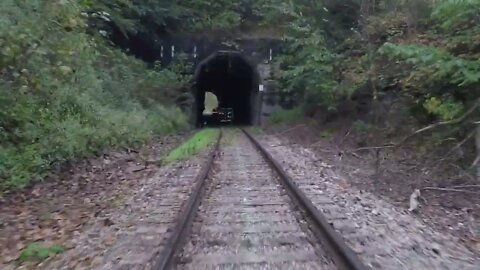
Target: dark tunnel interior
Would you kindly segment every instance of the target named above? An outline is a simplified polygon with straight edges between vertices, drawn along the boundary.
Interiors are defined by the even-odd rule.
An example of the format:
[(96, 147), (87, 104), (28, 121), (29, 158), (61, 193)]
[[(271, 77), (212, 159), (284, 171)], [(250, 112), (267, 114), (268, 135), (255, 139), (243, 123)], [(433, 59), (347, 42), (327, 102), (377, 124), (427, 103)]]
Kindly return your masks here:
[(255, 67), (251, 64), (239, 53), (215, 53), (204, 61), (199, 65), (196, 74), (196, 82), (194, 91), (196, 91), (195, 99), (197, 110), (197, 126), (201, 126), (205, 121), (204, 108), (205, 110), (205, 92), (212, 92), (217, 98), (219, 108), (228, 108), (233, 110), (233, 117), (230, 122), (236, 125), (253, 125), (255, 98), (258, 88), (258, 75)]

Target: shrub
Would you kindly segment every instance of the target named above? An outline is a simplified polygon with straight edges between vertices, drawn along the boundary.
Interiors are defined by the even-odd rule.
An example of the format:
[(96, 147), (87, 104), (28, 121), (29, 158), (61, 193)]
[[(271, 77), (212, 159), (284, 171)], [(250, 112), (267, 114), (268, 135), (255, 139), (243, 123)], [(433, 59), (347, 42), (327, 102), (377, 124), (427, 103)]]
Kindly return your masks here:
[[(53, 164), (90, 155), (94, 152), (123, 145), (134, 145), (145, 141), (155, 135), (167, 133), (185, 126), (187, 120), (181, 111), (165, 104), (173, 103), (177, 89), (188, 79), (170, 70), (150, 70), (144, 63), (110, 47), (103, 39), (86, 34), (85, 23), (82, 15), (83, 9), (76, 1), (55, 1), (46, 3), (39, 0), (5, 0), (0, 2), (0, 101), (0, 186), (0, 192), (25, 186), (43, 176)], [(162, 93), (163, 99), (157, 97)]]
[(464, 111), (464, 107), (462, 103), (454, 100), (453, 98), (449, 97), (444, 98), (441, 100), (435, 97), (431, 97), (424, 102), (423, 106), (427, 111), (427, 112), (436, 116), (444, 121), (451, 120), (460, 115)]

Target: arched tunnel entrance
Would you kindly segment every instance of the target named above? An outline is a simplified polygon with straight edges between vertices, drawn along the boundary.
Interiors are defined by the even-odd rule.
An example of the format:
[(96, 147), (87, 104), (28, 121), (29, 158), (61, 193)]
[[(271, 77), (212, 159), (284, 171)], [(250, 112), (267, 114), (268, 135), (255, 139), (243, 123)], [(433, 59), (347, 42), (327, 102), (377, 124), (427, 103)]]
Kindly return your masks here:
[(251, 125), (256, 124), (258, 116), (259, 106), (260, 102), (258, 92), (258, 87), (260, 79), (256, 66), (248, 61), (240, 52), (224, 52), (220, 51), (211, 55), (199, 64), (195, 73), (195, 83), (193, 88), (193, 92), (195, 99), (194, 113), (195, 125), (198, 127), (208, 122), (206, 118), (212, 119), (211, 115), (207, 115), (205, 111), (205, 96), (206, 92), (210, 92), (214, 94), (218, 101), (218, 111), (222, 112), (226, 111), (233, 113), (230, 119), (220, 121), (221, 117), (216, 121), (212, 121), (216, 124), (223, 122), (232, 123), (236, 125)]

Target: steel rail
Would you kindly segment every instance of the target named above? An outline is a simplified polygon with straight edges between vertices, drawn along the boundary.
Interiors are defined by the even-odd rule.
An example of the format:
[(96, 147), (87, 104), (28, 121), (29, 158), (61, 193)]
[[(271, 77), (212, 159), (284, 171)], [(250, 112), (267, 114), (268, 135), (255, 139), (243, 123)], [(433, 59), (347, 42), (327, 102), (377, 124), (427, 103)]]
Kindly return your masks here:
[(340, 234), (335, 231), (324, 216), (307, 197), (303, 191), (297, 186), (292, 178), (284, 171), (282, 167), (260, 143), (257, 139), (250, 134), (246, 129), (241, 129), (256, 147), (270, 165), (278, 174), (281, 181), (280, 181), (287, 191), (305, 212), (308, 216), (314, 228), (312, 228), (316, 238), (327, 248), (335, 263), (340, 269), (357, 270), (365, 270), (371, 269), (362, 263), (355, 252), (351, 248), (347, 246)]
[(216, 142), (201, 169), (195, 180), (196, 184), (193, 191), (184, 207), (180, 213), (178, 221), (164, 248), (159, 254), (152, 268), (153, 269), (158, 270), (171, 269), (175, 254), (179, 249), (188, 234), (188, 228), (192, 222), (201, 200), (203, 194), (205, 190), (205, 183), (209, 173), (211, 171), (215, 157), (218, 152), (220, 143), (222, 136), (222, 130), (220, 129)]

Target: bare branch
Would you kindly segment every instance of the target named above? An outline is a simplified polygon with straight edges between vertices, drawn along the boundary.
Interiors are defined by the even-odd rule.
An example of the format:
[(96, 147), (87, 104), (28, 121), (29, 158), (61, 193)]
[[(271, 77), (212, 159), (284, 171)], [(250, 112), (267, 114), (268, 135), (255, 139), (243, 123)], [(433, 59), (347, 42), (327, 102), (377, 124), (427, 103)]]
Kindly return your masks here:
[(480, 105), (480, 99), (477, 99), (473, 106), (464, 114), (460, 117), (459, 118), (448, 121), (446, 121), (435, 123), (420, 129), (409, 135), (402, 140), (398, 143), (396, 144), (397, 146), (402, 144), (406, 141), (412, 137), (416, 135), (432, 129), (436, 128), (440, 126), (451, 125), (457, 124), (462, 122), (469, 116), (476, 111), (476, 110)]

